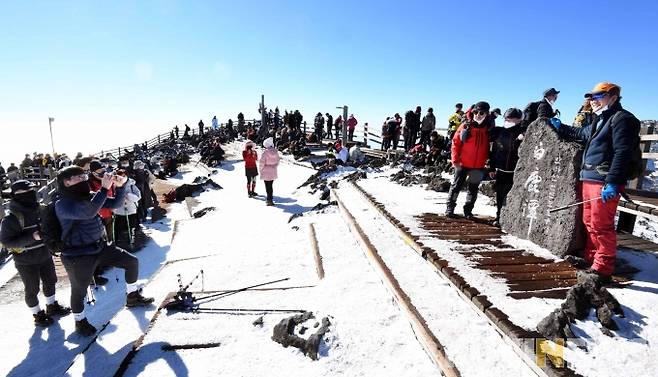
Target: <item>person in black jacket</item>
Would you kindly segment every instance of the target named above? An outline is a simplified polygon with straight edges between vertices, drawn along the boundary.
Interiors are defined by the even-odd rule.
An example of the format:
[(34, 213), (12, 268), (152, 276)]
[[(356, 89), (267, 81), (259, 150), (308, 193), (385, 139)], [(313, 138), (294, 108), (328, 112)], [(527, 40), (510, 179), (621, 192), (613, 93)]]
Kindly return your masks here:
[(333, 123), (333, 116), (332, 116), (328, 113), (326, 113), (325, 116), (326, 116), (327, 132), (327, 137), (328, 139), (332, 139), (333, 137), (332, 131)]
[[(57, 279), (55, 268), (50, 252), (42, 240), (40, 230), (40, 208), (34, 187), (30, 182), (23, 180), (18, 180), (11, 185), (11, 201), (9, 205), (9, 215), (3, 218), (0, 228), (0, 242), (12, 251), (16, 268), (24, 285), (25, 302), (33, 314), (35, 326), (48, 326), (54, 322), (52, 316), (63, 316), (70, 313), (70, 309), (60, 305), (55, 298), (55, 286)], [(46, 311), (40, 308), (38, 297), (40, 283), (43, 283), (43, 293), (46, 298)]]
[(583, 222), (587, 231), (587, 243), (583, 255), (585, 262), (591, 263), (591, 267), (584, 273), (584, 277), (593, 279), (597, 284), (609, 281), (615, 265), (617, 242), (614, 221), (620, 194), (623, 190), (631, 172), (634, 155), (639, 146), (640, 121), (631, 113), (623, 108), (620, 102), (622, 89), (617, 85), (606, 81), (596, 85), (593, 90), (585, 95), (590, 101), (594, 114), (591, 123), (581, 128), (564, 125), (556, 118), (551, 118), (551, 124), (561, 136), (580, 142), (585, 146), (583, 154), (580, 176), (583, 205)]
[(553, 118), (560, 115), (559, 110), (554, 110), (553, 108), (560, 92), (554, 88), (546, 89), (543, 94), (543, 98), (540, 102), (537, 108), (537, 117)]
[[(84, 336), (93, 335), (97, 330), (87, 321), (84, 311), (84, 299), (94, 271), (99, 266), (111, 266), (124, 269), (127, 295), (126, 306), (130, 307), (151, 305), (153, 298), (146, 298), (141, 295), (137, 282), (139, 262), (137, 258), (124, 250), (106, 242), (104, 226), (98, 214), (101, 208), (117, 208), (124, 203), (124, 190), (125, 178), (107, 173), (102, 177), (102, 188), (91, 196), (87, 175), (80, 167), (68, 167), (59, 172), (57, 179), (59, 191), (63, 197), (55, 202), (55, 210), (62, 229), (62, 240), (66, 245), (62, 251), (61, 259), (69, 277), (71, 285), (71, 305), (75, 320), (76, 331)], [(107, 199), (108, 191), (113, 185), (116, 189), (114, 199)]]
[(521, 110), (516, 108), (510, 108), (505, 113), (503, 127), (494, 127), (489, 135), (492, 142), (492, 148), (490, 154), (490, 177), (495, 180), (494, 186), (496, 193), (496, 218), (493, 224), (499, 227), (499, 220), (502, 207), (505, 205), (506, 198), (513, 185), (513, 177), (515, 168), (518, 161), (518, 150), (523, 138), (524, 129), (521, 126), (523, 114)]

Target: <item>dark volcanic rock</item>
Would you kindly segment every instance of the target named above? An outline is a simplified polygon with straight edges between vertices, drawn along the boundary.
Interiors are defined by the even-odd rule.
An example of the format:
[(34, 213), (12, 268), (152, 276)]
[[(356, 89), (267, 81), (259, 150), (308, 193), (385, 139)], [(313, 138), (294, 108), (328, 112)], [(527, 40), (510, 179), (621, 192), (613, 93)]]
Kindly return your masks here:
[(559, 207), (579, 201), (578, 183), (582, 152), (582, 148), (577, 144), (561, 140), (546, 119), (540, 118), (529, 126), (519, 152), (519, 159), (514, 176), (514, 185), (507, 197), (507, 204), (503, 208), (500, 221), (502, 229), (512, 235), (529, 240), (549, 250), (556, 255), (562, 257), (568, 254), (573, 254), (584, 247), (584, 230), (581, 219), (582, 206), (575, 206), (565, 210), (549, 213), (549, 209)]
[[(312, 313), (308, 312), (303, 313), (284, 319), (274, 327), (272, 339), (276, 342), (281, 344), (285, 347), (292, 346), (297, 348), (313, 360), (318, 360), (318, 352), (320, 343), (326, 332), (329, 332), (330, 322), (327, 317), (322, 319), (322, 326), (314, 333), (310, 335), (308, 340), (294, 334), (295, 327), (314, 317)], [(302, 332), (300, 328), (300, 335), (304, 335), (307, 329), (305, 326)]]

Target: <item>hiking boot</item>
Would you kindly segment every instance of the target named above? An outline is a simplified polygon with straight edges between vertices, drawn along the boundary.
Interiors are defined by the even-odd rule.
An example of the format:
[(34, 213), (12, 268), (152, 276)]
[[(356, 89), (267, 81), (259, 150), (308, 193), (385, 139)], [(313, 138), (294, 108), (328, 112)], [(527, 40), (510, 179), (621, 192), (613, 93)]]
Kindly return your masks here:
[(574, 267), (578, 269), (584, 270), (589, 268), (590, 266), (591, 268), (591, 263), (588, 262), (583, 258), (572, 255), (567, 255), (564, 259)]
[(475, 218), (471, 211), (465, 211), (464, 214), (464, 218), (471, 220)]
[(254, 195), (253, 194), (250, 190), (248, 193), (248, 197), (250, 198)]
[(90, 324), (86, 318), (83, 318), (83, 319), (79, 321), (75, 321), (75, 331), (82, 336), (86, 337), (91, 336), (95, 334), (97, 330), (95, 327)]
[(499, 220), (495, 220), (492, 222), (492, 226), (499, 228), (500, 228), (500, 225)]
[(447, 208), (445, 212), (445, 216), (449, 218), (454, 218), (456, 217), (454, 213), (454, 209), (452, 208)]
[(142, 296), (140, 290), (132, 292), (127, 295), (126, 306), (129, 307), (141, 307), (150, 305), (155, 301), (153, 297), (147, 298)]
[(108, 283), (108, 279), (101, 275), (95, 275), (90, 285), (102, 286)]
[(271, 200), (267, 200), (266, 203), (267, 206), (274, 206), (274, 202)]
[(46, 314), (50, 316), (64, 316), (68, 315), (71, 311), (71, 309), (67, 307), (62, 306), (56, 301), (52, 304), (50, 304), (46, 305)]
[(44, 327), (45, 327), (49, 326), (54, 323), (54, 321), (44, 310), (40, 310), (37, 314), (33, 314), (35, 326)]
[(259, 195), (254, 191), (253, 191), (251, 192), (254, 197)]

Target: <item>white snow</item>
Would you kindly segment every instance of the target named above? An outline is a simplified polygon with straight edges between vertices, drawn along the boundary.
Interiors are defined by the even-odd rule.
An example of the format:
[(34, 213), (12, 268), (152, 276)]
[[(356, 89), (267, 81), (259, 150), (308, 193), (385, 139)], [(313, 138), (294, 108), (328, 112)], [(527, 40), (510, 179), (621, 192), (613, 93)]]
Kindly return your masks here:
[[(197, 210), (214, 205), (217, 209), (198, 219), (192, 219), (184, 202), (171, 205), (167, 220), (148, 229), (153, 240), (140, 253), (140, 279), (145, 285), (145, 294), (153, 296), (159, 304), (170, 292), (178, 290), (178, 274), (185, 285), (203, 269), (203, 280), (197, 279), (189, 289), (200, 295), (214, 291), (229, 290), (280, 279), (289, 280), (209, 301), (203, 307), (233, 309), (258, 309), (262, 312), (171, 313), (163, 310), (149, 328), (157, 307), (125, 310), (124, 275), (113, 270), (106, 274), (110, 282), (96, 293), (97, 304), (87, 310), (90, 321), (99, 328), (109, 322), (93, 344), (73, 333), (73, 320), (69, 315), (46, 330), (36, 329), (22, 299), (20, 282), (13, 278), (0, 292), (2, 318), (12, 325), (0, 328), (0, 375), (21, 376), (111, 376), (141, 335), (149, 329), (124, 376), (432, 376), (440, 374), (420, 345), (408, 321), (369, 262), (335, 206), (288, 221), (292, 214), (309, 211), (319, 200), (319, 193), (310, 195), (308, 187), (296, 188), (315, 172), (285, 157), (279, 168), (279, 178), (274, 185), (276, 207), (265, 207), (263, 182), (257, 184), (258, 198), (246, 197), (244, 170), (239, 154), (243, 145), (237, 142), (227, 146), (228, 160), (214, 173), (190, 162), (171, 183), (189, 183), (197, 176), (210, 176), (225, 189), (207, 191), (195, 196)], [(478, 314), (398, 236), (396, 230), (347, 183), (341, 183), (338, 194), (369, 236), (382, 257), (463, 376), (528, 376), (533, 374), (483, 317)], [(611, 290), (625, 308), (628, 318), (616, 320), (622, 328), (614, 339), (603, 336), (593, 316), (575, 326), (588, 352), (570, 345), (566, 360), (582, 375), (610, 376), (615, 375), (640, 376), (657, 369), (658, 354), (651, 345), (658, 341), (658, 316), (654, 315), (658, 302), (658, 262), (653, 255), (621, 250), (620, 255), (643, 270), (629, 288)], [(420, 187), (402, 187), (387, 180), (396, 169), (368, 170), (368, 178), (358, 183), (386, 205), (387, 209), (418, 234), (425, 245), (433, 248), (518, 325), (530, 328), (561, 303), (557, 300), (515, 300), (505, 296), (509, 291), (503, 281), (493, 279), (454, 250), (455, 243), (429, 238), (414, 216), (426, 212), (441, 213), (445, 208), (446, 194), (427, 191)], [(314, 312), (318, 323), (326, 315), (332, 324), (321, 345), (319, 361), (313, 361), (294, 348), (285, 348), (271, 340), (274, 325), (293, 313), (269, 313), (263, 309), (300, 309)], [(318, 280), (308, 228), (314, 223), (326, 277)], [(549, 256), (548, 252), (519, 239), (506, 238), (506, 242), (531, 250), (538, 255)], [(220, 343), (212, 348), (163, 351), (162, 347), (200, 344)], [(495, 210), (481, 196), (474, 212), (492, 216)], [(68, 304), (68, 284), (58, 284), (58, 300)], [(333, 180), (355, 171), (349, 167), (327, 175)], [(0, 270), (0, 281), (13, 272), (6, 266)], [(251, 324), (263, 315), (263, 327)]]

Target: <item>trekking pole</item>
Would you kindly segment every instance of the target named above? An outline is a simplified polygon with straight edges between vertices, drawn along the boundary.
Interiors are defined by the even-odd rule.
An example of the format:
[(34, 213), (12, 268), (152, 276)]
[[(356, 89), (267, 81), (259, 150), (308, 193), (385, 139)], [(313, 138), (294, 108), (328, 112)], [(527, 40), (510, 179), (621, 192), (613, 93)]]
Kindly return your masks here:
[(248, 290), (254, 288), (275, 283), (289, 280), (291, 278), (284, 278), (286, 279), (281, 279), (273, 281), (255, 285), (235, 290), (231, 290), (217, 293), (205, 296), (198, 298), (195, 299), (195, 301), (198, 301), (210, 298), (222, 296), (226, 296), (234, 294)]
[(205, 281), (204, 276), (204, 271), (202, 270), (200, 270), (201, 278), (201, 283), (202, 287), (201, 288), (201, 292), (204, 292), (205, 291), (204, 286), (205, 285), (204, 282)]
[[(95, 296), (93, 292), (93, 288), (92, 290), (91, 287), (88, 287), (87, 298), (87, 304), (90, 305), (95, 305), (96, 299), (95, 301)], [(95, 281), (94, 284), (95, 286)]]
[(231, 308), (196, 308), (191, 311), (196, 312), (247, 312), (264, 313), (262, 312), (271, 313), (302, 313), (307, 312), (306, 310), (290, 309), (253, 309)]
[(549, 213), (552, 213), (563, 210), (586, 203), (594, 201), (603, 198), (600, 196), (584, 201), (582, 201), (559, 207), (551, 209), (548, 210)]

